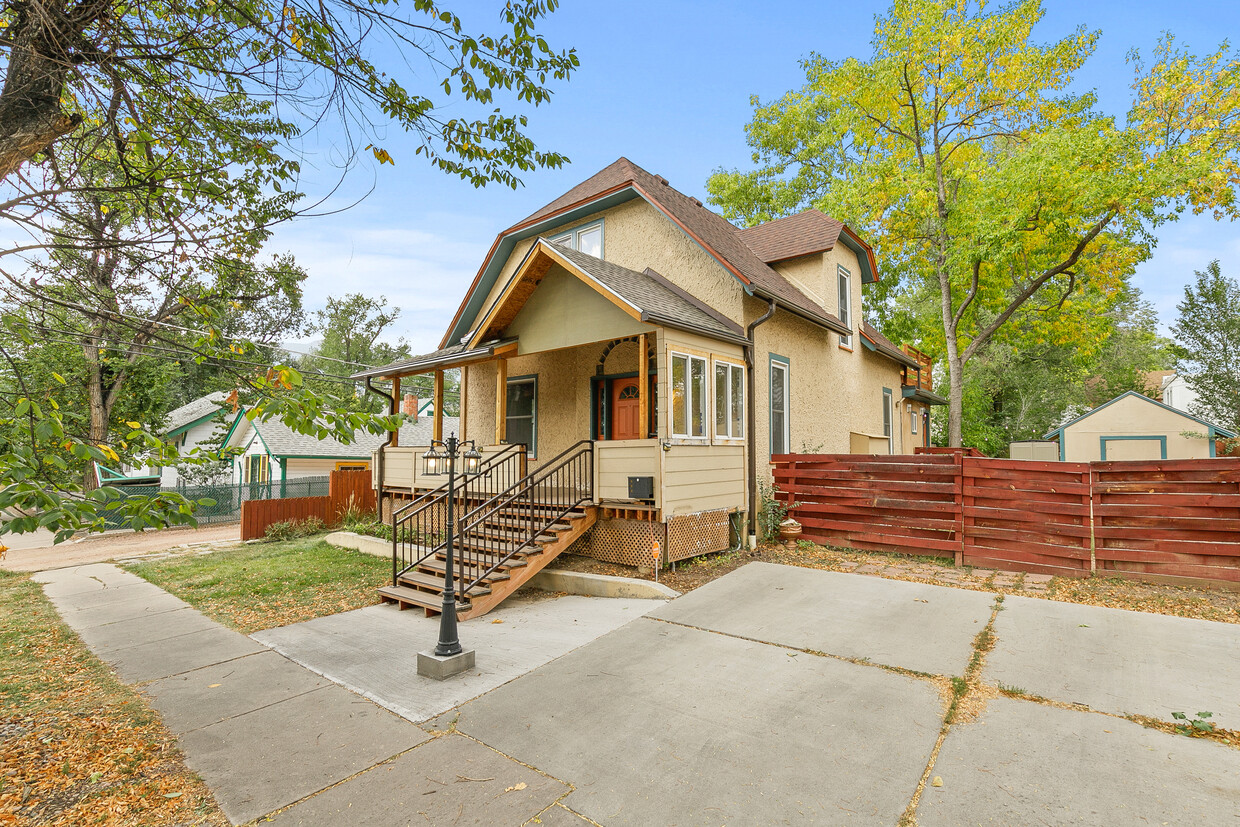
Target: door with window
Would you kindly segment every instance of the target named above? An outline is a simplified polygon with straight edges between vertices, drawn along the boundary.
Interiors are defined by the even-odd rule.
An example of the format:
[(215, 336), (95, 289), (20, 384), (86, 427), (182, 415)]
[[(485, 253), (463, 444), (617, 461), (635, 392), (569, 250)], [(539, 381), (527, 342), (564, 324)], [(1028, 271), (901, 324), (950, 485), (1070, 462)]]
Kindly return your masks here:
[(618, 379), (612, 382), (611, 393), (611, 413), (612, 417), (611, 438), (618, 440), (643, 438), (640, 405), (640, 396), (639, 379), (635, 378)]

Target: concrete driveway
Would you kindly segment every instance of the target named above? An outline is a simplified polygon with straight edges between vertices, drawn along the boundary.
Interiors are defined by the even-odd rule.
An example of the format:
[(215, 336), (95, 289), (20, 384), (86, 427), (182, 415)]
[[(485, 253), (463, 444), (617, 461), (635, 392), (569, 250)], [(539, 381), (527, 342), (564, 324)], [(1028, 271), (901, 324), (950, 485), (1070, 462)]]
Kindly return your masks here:
[[(438, 718), (433, 725), (458, 731), (572, 786), (561, 804), (601, 824), (896, 824), (908, 813), (921, 825), (1004, 824), (1240, 824), (1240, 752), (1218, 743), (1160, 732), (1120, 716), (1139, 715), (1170, 721), (1172, 712), (1211, 711), (1218, 726), (1240, 730), (1240, 626), (1010, 597), (1000, 605), (992, 594), (754, 562)], [(997, 640), (980, 672), (981, 683), (1024, 693), (1012, 698), (993, 691), (972, 718), (943, 727), (951, 676), (963, 675), (974, 653), (974, 640), (989, 623)]]

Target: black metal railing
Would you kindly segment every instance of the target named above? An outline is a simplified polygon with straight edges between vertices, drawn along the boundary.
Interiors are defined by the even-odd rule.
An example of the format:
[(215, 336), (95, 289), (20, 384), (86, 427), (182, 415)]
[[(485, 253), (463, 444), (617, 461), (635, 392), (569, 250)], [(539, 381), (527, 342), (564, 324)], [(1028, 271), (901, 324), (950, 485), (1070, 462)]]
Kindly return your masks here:
[(543, 467), (469, 510), (458, 520), (456, 536), (456, 558), (458, 565), (458, 599), (465, 597), (471, 589), (518, 555), (533, 548), (543, 539), (551, 539), (550, 529), (579, 506), (593, 500), (593, 441), (582, 440), (546, 463)]
[[(413, 501), (393, 511), (391, 518), (392, 537), (393, 585), (398, 585), (400, 576), (445, 549), (447, 533), (447, 504), (449, 495), (455, 497), (457, 514), (510, 488), (527, 476), (527, 453), (524, 444), (511, 444), (481, 461), (477, 474), (467, 476), (458, 472), (451, 493), (447, 483), (417, 496)], [(415, 455), (415, 462), (421, 459)]]

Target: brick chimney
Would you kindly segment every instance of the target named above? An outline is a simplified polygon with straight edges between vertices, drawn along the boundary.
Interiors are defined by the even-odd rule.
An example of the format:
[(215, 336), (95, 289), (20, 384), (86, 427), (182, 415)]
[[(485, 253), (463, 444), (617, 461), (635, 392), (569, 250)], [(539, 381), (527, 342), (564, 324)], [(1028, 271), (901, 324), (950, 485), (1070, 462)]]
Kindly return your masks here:
[(403, 413), (410, 417), (415, 423), (418, 418), (419, 399), (412, 393), (405, 393), (403, 399), (401, 409)]

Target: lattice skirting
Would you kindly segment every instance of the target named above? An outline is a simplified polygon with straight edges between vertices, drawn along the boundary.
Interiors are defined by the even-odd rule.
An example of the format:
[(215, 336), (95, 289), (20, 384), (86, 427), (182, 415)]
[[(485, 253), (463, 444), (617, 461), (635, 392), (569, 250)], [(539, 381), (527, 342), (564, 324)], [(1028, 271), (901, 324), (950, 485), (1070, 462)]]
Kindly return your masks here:
[(661, 565), (712, 552), (722, 551), (729, 547), (729, 513), (726, 509), (673, 517), (667, 523), (624, 519), (608, 519), (598, 521), (587, 536), (570, 550), (576, 553), (587, 555), (603, 561), (627, 565), (648, 567), (653, 563), (652, 545), (657, 539), (661, 549)]

